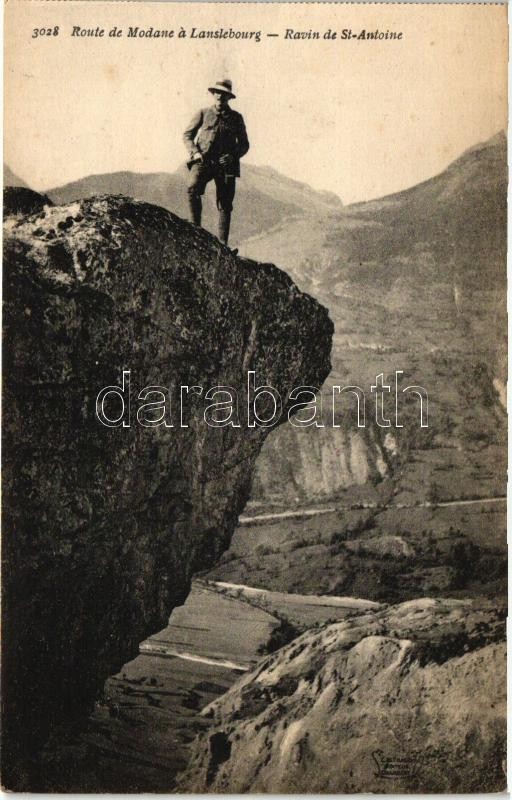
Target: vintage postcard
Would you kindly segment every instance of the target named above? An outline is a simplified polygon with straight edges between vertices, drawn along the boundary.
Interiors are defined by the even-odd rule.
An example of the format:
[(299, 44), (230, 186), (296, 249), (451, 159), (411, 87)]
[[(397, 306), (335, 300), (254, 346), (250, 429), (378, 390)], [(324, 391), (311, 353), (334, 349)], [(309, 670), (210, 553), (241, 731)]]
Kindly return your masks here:
[(10, 0), (5, 3), (5, 111), (4, 154), (2, 784), (8, 790), (38, 792), (281, 793), (480, 793), (506, 790), (506, 438), (507, 6), (496, 4), (206, 3)]

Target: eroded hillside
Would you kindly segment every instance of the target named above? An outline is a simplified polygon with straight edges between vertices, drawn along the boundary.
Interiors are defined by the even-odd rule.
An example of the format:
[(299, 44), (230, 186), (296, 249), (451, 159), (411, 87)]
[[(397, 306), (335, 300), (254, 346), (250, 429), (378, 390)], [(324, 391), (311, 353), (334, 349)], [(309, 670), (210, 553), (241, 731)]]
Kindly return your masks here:
[[(468, 601), (437, 601), (424, 599), (385, 608), (354, 612), (350, 618), (308, 632), (260, 662), (256, 669), (240, 679), (231, 690), (202, 710), (202, 716), (212, 719), (209, 727), (197, 739), (190, 765), (177, 784), (182, 791), (227, 793), (262, 792), (266, 793), (451, 792), (501, 792), (506, 784), (505, 763), (506, 711), (505, 688), (505, 645), (495, 643), (503, 637), (504, 618), (491, 608), (474, 606)], [(475, 697), (485, 698), (485, 703), (475, 703)]]
[[(398, 492), (409, 499), (434, 495), (443, 500), (480, 496), (503, 495), (506, 470), (506, 427), (505, 404), (506, 366), (506, 256), (507, 144), (503, 133), (470, 149), (439, 175), (398, 194), (365, 203), (354, 204), (329, 217), (318, 215), (314, 223), (280, 220), (272, 230), (247, 239), (240, 248), (244, 254), (264, 259), (271, 253), (301, 287), (326, 304), (335, 323), (333, 369), (322, 390), (328, 405), (333, 385), (359, 385), (366, 395), (367, 429), (376, 428), (375, 397), (370, 390), (381, 372), (393, 390), (396, 372), (400, 370), (399, 391), (411, 384), (424, 386), (429, 396), (429, 430), (419, 430), (419, 410), (411, 400), (407, 421), (402, 430), (395, 431), (395, 393), (387, 395), (384, 402), (401, 457)], [(346, 404), (338, 409), (345, 420), (345, 439), (358, 434), (349, 415), (354, 408)], [(380, 479), (375, 452), (368, 451), (367, 472), (373, 482)], [(333, 487), (341, 483), (338, 474), (325, 481), (324, 500), (334, 496)], [(328, 453), (316, 460), (315, 478), (319, 484)], [(283, 431), (273, 443), (275, 450), (287, 452)], [(268, 472), (267, 448), (258, 462), (258, 472)], [(349, 449), (343, 448), (345, 459), (349, 458)], [(353, 485), (360, 483), (354, 474)]]

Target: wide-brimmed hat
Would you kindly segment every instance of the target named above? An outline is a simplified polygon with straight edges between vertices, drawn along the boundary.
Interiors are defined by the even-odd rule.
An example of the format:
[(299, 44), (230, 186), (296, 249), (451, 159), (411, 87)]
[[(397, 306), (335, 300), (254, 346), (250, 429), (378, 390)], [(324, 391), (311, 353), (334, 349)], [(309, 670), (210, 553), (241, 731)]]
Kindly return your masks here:
[(208, 87), (208, 91), (213, 92), (211, 93), (220, 92), (226, 94), (233, 99), (237, 96), (232, 92), (232, 81), (228, 79), (223, 79)]

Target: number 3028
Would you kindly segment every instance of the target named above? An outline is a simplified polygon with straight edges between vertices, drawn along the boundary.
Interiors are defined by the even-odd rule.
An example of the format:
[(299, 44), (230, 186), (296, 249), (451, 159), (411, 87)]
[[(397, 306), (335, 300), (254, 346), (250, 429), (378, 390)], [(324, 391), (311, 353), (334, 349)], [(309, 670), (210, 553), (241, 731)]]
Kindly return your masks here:
[(32, 38), (37, 38), (40, 36), (59, 36), (59, 25), (53, 27), (47, 28), (33, 28)]

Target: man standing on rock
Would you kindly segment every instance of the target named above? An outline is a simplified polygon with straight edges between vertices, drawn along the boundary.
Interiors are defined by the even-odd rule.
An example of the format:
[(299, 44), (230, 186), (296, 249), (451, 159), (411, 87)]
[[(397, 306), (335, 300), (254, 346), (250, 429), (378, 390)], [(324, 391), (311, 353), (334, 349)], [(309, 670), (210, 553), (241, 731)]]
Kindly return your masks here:
[(247, 153), (249, 146), (245, 125), (242, 115), (229, 107), (229, 100), (235, 98), (231, 80), (224, 78), (208, 88), (214, 97), (213, 105), (197, 113), (184, 133), (184, 141), (189, 153), (188, 167), (190, 171), (188, 191), (191, 220), (195, 225), (201, 225), (202, 199), (207, 183), (213, 179), (216, 187), (217, 207), (219, 211), (219, 239), (226, 245), (228, 241), (231, 215), (236, 185), (236, 178), (240, 176), (240, 158)]

